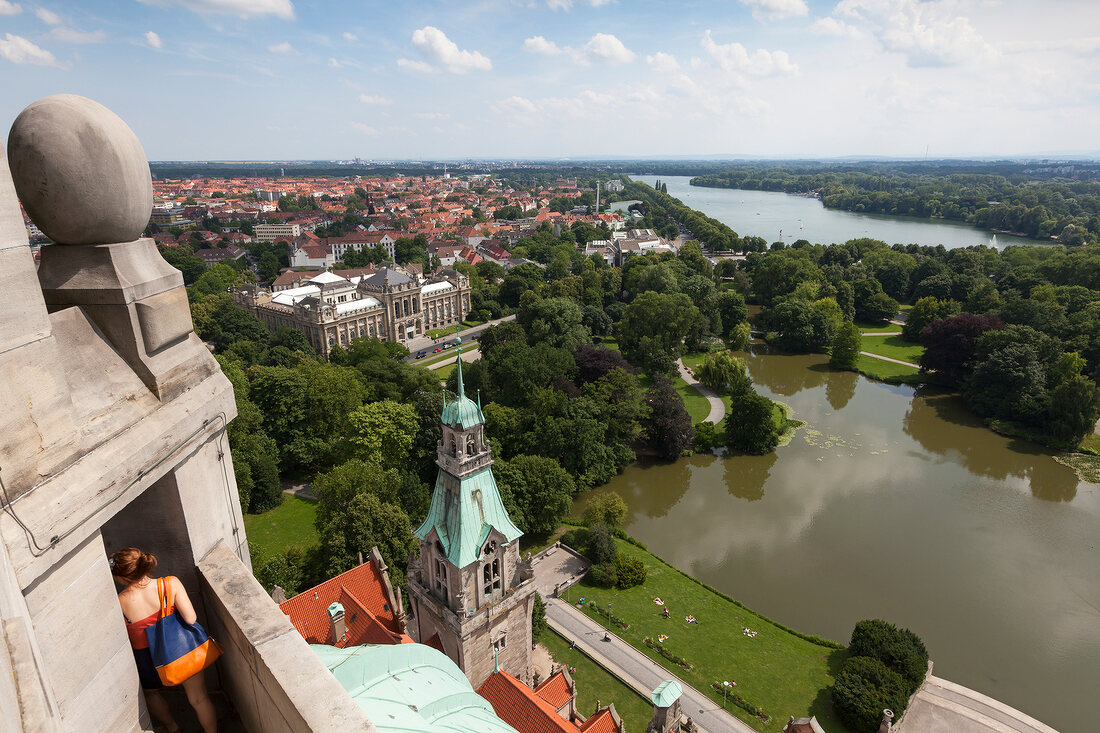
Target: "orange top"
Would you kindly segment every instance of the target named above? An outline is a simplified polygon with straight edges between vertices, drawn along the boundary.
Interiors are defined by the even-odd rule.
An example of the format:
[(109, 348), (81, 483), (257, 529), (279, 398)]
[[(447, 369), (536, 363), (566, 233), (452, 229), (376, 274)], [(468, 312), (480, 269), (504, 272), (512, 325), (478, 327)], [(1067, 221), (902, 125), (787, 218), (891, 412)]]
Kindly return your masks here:
[(162, 583), (162, 579), (158, 579), (158, 594), (160, 598), (161, 608), (141, 620), (132, 622), (124, 616), (127, 632), (132, 648), (136, 650), (145, 649), (150, 645), (144, 630), (156, 624), (165, 608), (167, 603), (167, 612), (163, 615), (169, 615), (174, 612), (174, 605), (171, 601), (170, 578), (167, 583)]

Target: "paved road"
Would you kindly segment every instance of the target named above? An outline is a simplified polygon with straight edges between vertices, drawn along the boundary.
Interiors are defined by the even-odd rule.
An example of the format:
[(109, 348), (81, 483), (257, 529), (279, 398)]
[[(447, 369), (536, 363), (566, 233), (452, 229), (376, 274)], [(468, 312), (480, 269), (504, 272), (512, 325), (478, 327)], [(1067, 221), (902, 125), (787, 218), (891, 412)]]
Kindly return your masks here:
[(910, 362), (899, 360), (884, 356), (864, 351), (859, 352), (863, 355), (890, 362), (908, 366), (920, 369), (919, 365)]
[[(468, 363), (476, 360), (480, 358), (480, 350), (475, 346), (471, 348), (463, 348), (462, 355), (462, 361)], [(453, 358), (442, 360), (436, 363), (425, 365), (430, 370), (440, 369), (455, 363)], [(453, 348), (450, 353), (454, 353)]]
[[(464, 345), (474, 339), (489, 327), (508, 321), (515, 320), (515, 314), (498, 319), (434, 340), (426, 337), (420, 337), (411, 340), (405, 345), (413, 355), (422, 349), (428, 352), (424, 359), (439, 355), (430, 354), (432, 350), (448, 342), (453, 343), (454, 337), (461, 337)], [(407, 361), (414, 362), (418, 361), (410, 357)]]
[(710, 411), (705, 421), (710, 422), (716, 425), (725, 417), (725, 406), (721, 399), (709, 388), (697, 381), (690, 371), (683, 363), (682, 359), (677, 359), (677, 365), (681, 378), (690, 386), (706, 398), (710, 406)]
[(751, 733), (754, 729), (724, 710), (717, 704), (664, 669), (614, 634), (609, 641), (603, 641), (606, 630), (591, 618), (561, 599), (547, 598), (546, 618), (550, 626), (571, 641), (576, 641), (577, 646), (636, 690), (647, 697), (657, 685), (668, 679), (677, 679), (683, 689), (682, 705), (684, 714), (692, 718), (704, 733)]
[(867, 337), (868, 336), (872, 337), (877, 336), (899, 336), (904, 334), (900, 331), (895, 332), (861, 332), (861, 336)]

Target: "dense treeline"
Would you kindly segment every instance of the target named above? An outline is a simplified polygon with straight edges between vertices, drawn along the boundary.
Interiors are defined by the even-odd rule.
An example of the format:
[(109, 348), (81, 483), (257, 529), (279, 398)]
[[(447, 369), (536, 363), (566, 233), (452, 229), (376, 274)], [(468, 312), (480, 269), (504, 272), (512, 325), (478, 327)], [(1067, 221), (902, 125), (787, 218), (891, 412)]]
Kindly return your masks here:
[(1002, 252), (986, 247), (947, 250), (941, 247), (889, 246), (876, 240), (858, 239), (837, 246), (807, 245), (750, 254), (744, 264), (752, 296), (763, 308), (756, 322), (769, 332), (769, 340), (788, 351), (858, 350), (848, 322), (883, 322), (898, 313), (899, 302), (914, 303), (903, 331), (905, 338), (927, 346), (920, 365), (931, 379), (959, 389), (970, 408), (998, 426), (1061, 447), (1073, 447), (1092, 430), (1100, 414), (1100, 395), (1095, 384), (1100, 375), (1100, 247), (1094, 245), (1077, 249), (1011, 247)]
[(1052, 176), (1049, 171), (1018, 166), (1010, 172), (989, 172), (989, 168), (965, 168), (916, 164), (861, 164), (850, 166), (745, 166), (692, 178), (692, 185), (819, 195), (825, 207), (850, 211), (965, 221), (990, 230), (1008, 231), (1039, 239), (1055, 238), (1069, 246), (1099, 241), (1100, 231), (1100, 171), (1096, 166), (1076, 166), (1062, 175), (1077, 173), (1083, 180)]

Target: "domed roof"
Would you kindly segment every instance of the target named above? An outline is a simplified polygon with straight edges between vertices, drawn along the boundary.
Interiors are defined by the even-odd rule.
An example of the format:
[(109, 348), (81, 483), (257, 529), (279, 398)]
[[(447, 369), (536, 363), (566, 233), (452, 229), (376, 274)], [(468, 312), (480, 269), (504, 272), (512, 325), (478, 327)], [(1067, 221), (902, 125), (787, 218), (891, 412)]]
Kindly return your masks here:
[(457, 398), (448, 403), (443, 410), (441, 419), (444, 424), (454, 428), (465, 429), (484, 422), (484, 417), (481, 410), (475, 402), (461, 393)]
[(461, 338), (456, 338), (455, 342), (458, 347), (456, 351), (457, 387), (457, 398), (445, 405), (441, 417), (443, 423), (453, 428), (466, 429), (475, 425), (484, 423), (484, 416), (479, 405), (465, 396), (462, 369), (461, 346)]

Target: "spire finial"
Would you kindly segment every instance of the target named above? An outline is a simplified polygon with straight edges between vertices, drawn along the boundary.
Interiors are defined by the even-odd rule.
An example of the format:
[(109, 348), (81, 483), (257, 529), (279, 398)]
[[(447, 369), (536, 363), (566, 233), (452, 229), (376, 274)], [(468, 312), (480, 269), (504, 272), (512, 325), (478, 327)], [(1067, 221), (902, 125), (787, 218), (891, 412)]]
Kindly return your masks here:
[(477, 405), (479, 410), (481, 410), (482, 409), (480, 396), (480, 388), (478, 388), (477, 391)]
[(499, 648), (494, 645), (494, 673), (500, 673), (499, 658)]
[(459, 397), (465, 397), (462, 371), (461, 346), (461, 337), (456, 337), (454, 341), (456, 347), (457, 369), (457, 392)]

